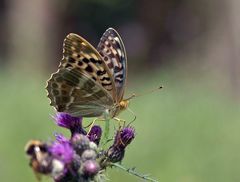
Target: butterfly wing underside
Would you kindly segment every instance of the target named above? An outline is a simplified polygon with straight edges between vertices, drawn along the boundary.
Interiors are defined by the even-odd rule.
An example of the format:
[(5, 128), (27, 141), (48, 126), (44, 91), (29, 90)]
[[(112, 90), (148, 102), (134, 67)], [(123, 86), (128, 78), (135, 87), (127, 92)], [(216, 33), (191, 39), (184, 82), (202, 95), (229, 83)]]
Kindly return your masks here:
[(48, 97), (50, 98), (51, 102), (50, 104), (55, 107), (58, 112), (66, 112), (74, 116), (93, 117), (98, 117), (102, 115), (106, 108), (111, 108), (114, 103), (113, 97), (115, 97), (116, 91), (115, 92), (114, 82), (110, 71), (95, 48), (92, 47), (91, 44), (81, 37), (75, 34), (70, 34), (64, 39), (63, 52), (63, 58), (60, 64), (57, 72), (52, 75), (47, 84)]
[(98, 45), (97, 49), (110, 71), (113, 76), (114, 81), (116, 90), (116, 98), (113, 99), (117, 102), (117, 103), (121, 101), (123, 98), (126, 81), (127, 73), (127, 60), (125, 48), (122, 40), (120, 36), (117, 32), (117, 31), (112, 28), (108, 28), (104, 33)]

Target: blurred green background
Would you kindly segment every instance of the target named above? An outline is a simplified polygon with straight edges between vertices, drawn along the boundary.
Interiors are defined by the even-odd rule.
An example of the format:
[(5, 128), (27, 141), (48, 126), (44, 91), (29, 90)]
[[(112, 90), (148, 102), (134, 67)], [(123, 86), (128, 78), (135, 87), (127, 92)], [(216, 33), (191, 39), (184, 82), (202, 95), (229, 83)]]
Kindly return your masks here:
[[(69, 135), (66, 131), (56, 127), (50, 116), (55, 113), (50, 106), (44, 88), (47, 80), (52, 72), (56, 71), (62, 56), (62, 42), (65, 36), (71, 32), (78, 33), (96, 46), (103, 32), (109, 27), (117, 29), (121, 35), (125, 44), (128, 56), (128, 82), (126, 90), (126, 97), (133, 93), (140, 93), (164, 84), (163, 90), (131, 100), (130, 107), (138, 117), (134, 124), (136, 131), (136, 138), (127, 149), (123, 164), (128, 167), (136, 167), (139, 172), (151, 174), (155, 178), (165, 182), (240, 182), (240, 65), (239, 56), (240, 42), (239, 31), (240, 27), (239, 18), (240, 2), (232, 0), (193, 1), (185, 0), (180, 1), (172, 0), (164, 1), (130, 0), (126, 1), (114, 0), (75, 0), (69, 1), (45, 0), (37, 1), (21, 0), (0, 0), (0, 85), (0, 181), (20, 182), (37, 181), (28, 165), (28, 161), (24, 153), (24, 146), (29, 139), (53, 140), (53, 132), (62, 132)], [(110, 169), (107, 174), (110, 181), (140, 181), (140, 179), (129, 175), (120, 170)], [(129, 120), (134, 116), (126, 110), (120, 117)], [(42, 181), (51, 181), (47, 177)]]

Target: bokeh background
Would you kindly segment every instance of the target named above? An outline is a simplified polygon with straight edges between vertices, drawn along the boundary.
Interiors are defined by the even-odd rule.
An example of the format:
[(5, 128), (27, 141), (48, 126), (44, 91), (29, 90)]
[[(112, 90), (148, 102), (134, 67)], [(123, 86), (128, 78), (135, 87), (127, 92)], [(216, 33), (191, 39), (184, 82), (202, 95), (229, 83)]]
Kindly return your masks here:
[[(139, 172), (151, 174), (155, 178), (165, 182), (240, 182), (240, 60), (240, 24), (239, 20), (240, 2), (236, 0), (201, 0), (197, 1), (185, 0), (137, 0), (73, 0), (69, 1), (45, 0), (38, 1), (22, 0), (0, 0), (0, 124), (0, 181), (20, 182), (37, 181), (28, 165), (28, 161), (24, 153), (24, 147), (27, 141), (31, 139), (52, 140), (54, 132), (60, 132), (69, 135), (66, 131), (58, 128), (50, 118), (54, 111), (49, 105), (45, 89), (46, 81), (52, 72), (56, 71), (62, 56), (62, 42), (65, 36), (71, 32), (78, 33), (96, 46), (102, 34), (109, 26), (118, 30), (122, 37), (126, 47), (128, 58), (128, 82), (126, 90), (126, 97), (134, 93), (141, 93), (161, 85), (165, 85), (163, 90), (131, 100), (130, 107), (138, 117), (134, 124), (137, 134), (135, 139), (126, 152), (123, 164), (128, 167), (136, 167)], [(117, 169), (109, 169), (107, 174), (111, 182), (141, 180)], [(127, 110), (120, 117), (129, 120), (133, 117)], [(51, 181), (47, 177), (42, 181)]]

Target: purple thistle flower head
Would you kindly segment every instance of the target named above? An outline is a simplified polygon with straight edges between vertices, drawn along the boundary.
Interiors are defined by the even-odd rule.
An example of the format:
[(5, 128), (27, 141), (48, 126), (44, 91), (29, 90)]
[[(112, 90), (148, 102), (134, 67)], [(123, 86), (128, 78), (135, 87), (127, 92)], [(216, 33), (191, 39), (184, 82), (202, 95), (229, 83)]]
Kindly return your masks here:
[(53, 156), (55, 158), (61, 161), (65, 164), (68, 164), (72, 162), (74, 157), (74, 151), (69, 141), (62, 135), (57, 135), (57, 141), (56, 141), (50, 146), (49, 150)]
[(84, 162), (82, 168), (82, 172), (84, 175), (84, 176), (88, 177), (92, 177), (98, 173), (100, 169), (100, 167), (98, 163), (94, 160), (88, 160)]
[(125, 153), (125, 149), (127, 145), (129, 145), (134, 138), (135, 136), (135, 132), (134, 128), (130, 127), (128, 127), (118, 130), (115, 136), (114, 142), (112, 146), (110, 147), (106, 153), (108, 160), (114, 163), (117, 162), (121, 161), (123, 158)]
[(97, 154), (96, 151), (89, 149), (88, 149), (84, 151), (81, 156), (82, 161), (91, 160), (91, 159), (94, 160), (97, 158)]
[(114, 163), (121, 161), (123, 158), (125, 153), (125, 149), (124, 148), (120, 148), (112, 146), (108, 149), (107, 154), (107, 156), (110, 161)]
[(84, 150), (88, 149), (90, 148), (89, 144), (90, 142), (88, 138), (87, 137), (87, 136), (80, 134), (76, 134), (71, 138), (71, 142), (73, 147), (77, 154), (81, 156)]
[(118, 131), (117, 132), (117, 133), (115, 137), (114, 144), (114, 146), (121, 148), (124, 148), (131, 143), (132, 139), (133, 140), (135, 136), (135, 131), (133, 127), (126, 127)]
[(82, 117), (74, 117), (69, 114), (62, 112), (58, 112), (54, 118), (56, 122), (56, 123), (58, 126), (66, 128), (70, 130), (72, 134), (72, 136), (76, 133), (86, 134), (86, 132), (82, 127)]
[(55, 133), (56, 141), (60, 143), (70, 143), (70, 141), (65, 137), (63, 136), (65, 135), (61, 134)]
[(93, 142), (98, 145), (100, 141), (102, 133), (102, 130), (100, 126), (96, 125), (94, 125), (91, 129), (89, 133), (88, 132), (88, 136), (89, 140)]

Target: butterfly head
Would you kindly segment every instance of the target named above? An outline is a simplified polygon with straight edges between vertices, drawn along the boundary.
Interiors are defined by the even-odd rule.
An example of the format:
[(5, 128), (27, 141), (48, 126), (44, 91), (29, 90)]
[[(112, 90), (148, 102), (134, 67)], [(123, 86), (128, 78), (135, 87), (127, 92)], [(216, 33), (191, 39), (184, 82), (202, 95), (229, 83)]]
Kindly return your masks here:
[(120, 100), (119, 107), (120, 111), (124, 110), (128, 107), (129, 103), (129, 100), (122, 100), (121, 102)]
[(127, 108), (129, 104), (129, 100), (123, 100), (118, 103), (114, 104), (114, 106), (110, 109), (106, 110), (105, 117), (108, 116), (110, 116), (110, 118), (113, 118), (119, 114), (119, 113)]
[(135, 97), (135, 94), (132, 94), (130, 97), (122, 100), (117, 104), (114, 106), (115, 110), (114, 108), (115, 111), (113, 115), (114, 116), (118, 115), (120, 112), (128, 108), (129, 104), (131, 99)]

